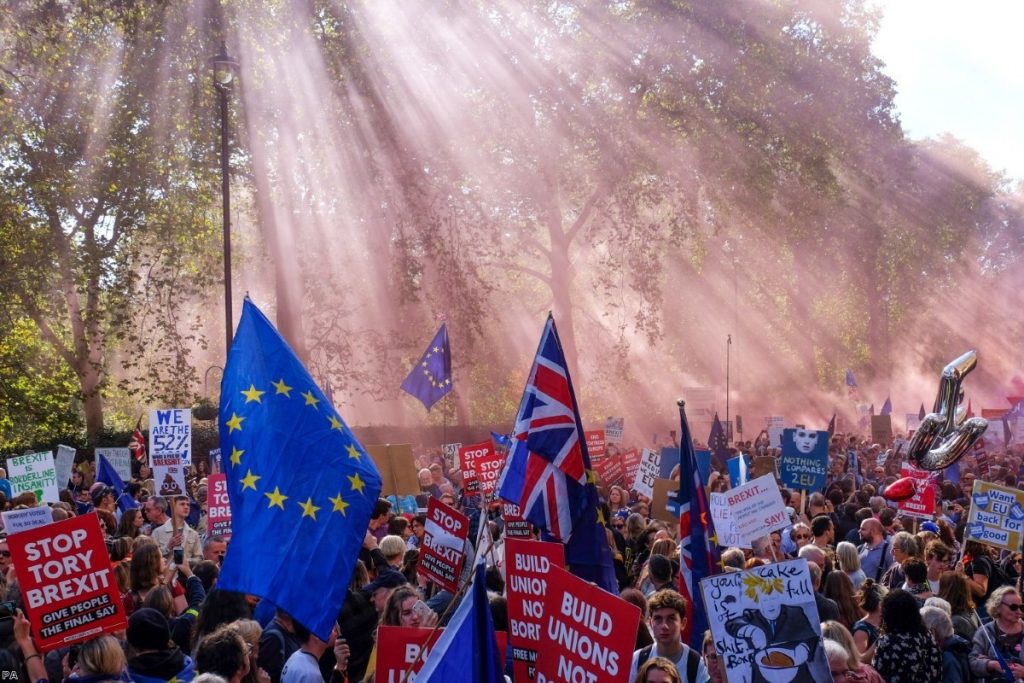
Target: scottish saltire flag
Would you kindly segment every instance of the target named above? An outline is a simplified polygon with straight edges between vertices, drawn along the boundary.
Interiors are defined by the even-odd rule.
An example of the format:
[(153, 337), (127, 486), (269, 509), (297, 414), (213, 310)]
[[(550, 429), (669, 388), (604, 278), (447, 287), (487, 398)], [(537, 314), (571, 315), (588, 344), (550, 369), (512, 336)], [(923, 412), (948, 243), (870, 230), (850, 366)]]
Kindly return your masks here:
[(96, 480), (109, 486), (115, 491), (116, 502), (119, 509), (123, 512), (128, 509), (138, 507), (138, 503), (127, 493), (125, 484), (115, 469), (101, 453), (98, 457)]
[(706, 492), (697, 472), (693, 443), (685, 412), (684, 402), (681, 398), (678, 402), (681, 424), (679, 437), (680, 451), (680, 480), (677, 500), (680, 512), (680, 592), (687, 600), (689, 613), (682, 639), (692, 648), (700, 648), (705, 630), (709, 627), (705, 609), (694, 604), (701, 592), (699, 588), (700, 580), (715, 573), (721, 561), (713, 523), (710, 515)]
[(378, 469), (282, 337), (247, 297), (223, 374), (220, 404), (220, 442), (234, 524), (232, 540), (218, 582), (218, 588), (259, 596), (284, 609), (321, 639), (327, 640), (340, 609), (373, 508), (382, 489)]
[(890, 415), (892, 412), (892, 407), (891, 398), (887, 396), (880, 411), (880, 415)]
[(438, 401), (452, 390), (451, 355), (447, 327), (444, 321), (435, 336), (419, 360), (412, 368), (401, 386), (404, 391), (421, 401), (428, 411)]
[(708, 445), (711, 452), (717, 461), (719, 467), (728, 460), (729, 454), (728, 449), (727, 436), (722, 424), (716, 412), (708, 439)]
[(415, 678), (419, 683), (448, 683), (452, 681), (470, 681), (474, 683), (503, 683), (505, 679), (501, 668), (500, 661), (485, 583), (485, 562), (478, 562), (475, 568), (472, 586), (468, 594), (464, 596), (447, 626), (430, 651), (422, 668)]
[(564, 543), (566, 562), (572, 574), (617, 594), (613, 561), (604, 526), (598, 519), (598, 498), (571, 380), (553, 318), (549, 313), (535, 359), (528, 378), (512, 434), (512, 442), (498, 486), (498, 496), (520, 506), (523, 516), (553, 540)]

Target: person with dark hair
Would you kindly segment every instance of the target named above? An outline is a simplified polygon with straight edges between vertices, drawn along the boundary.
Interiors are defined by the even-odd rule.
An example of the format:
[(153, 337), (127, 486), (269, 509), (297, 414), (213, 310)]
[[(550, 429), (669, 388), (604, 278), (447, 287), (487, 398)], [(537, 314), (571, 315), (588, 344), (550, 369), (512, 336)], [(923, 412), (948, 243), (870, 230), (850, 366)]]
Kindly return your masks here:
[(144, 521), (141, 511), (137, 508), (129, 508), (123, 512), (120, 520), (117, 525), (115, 535), (119, 538), (124, 538), (133, 539), (138, 537)]
[(411, 548), (418, 548), (422, 545), (425, 532), (426, 514), (418, 514), (412, 518), (410, 525), (410, 529), (412, 533), (407, 540), (407, 545)]
[(209, 593), (213, 588), (219, 576), (220, 569), (218, 563), (208, 560), (204, 560), (196, 565), (192, 570), (194, 575), (199, 578), (203, 586), (205, 593)]
[(239, 619), (251, 619), (251, 608), (244, 594), (232, 591), (214, 589), (208, 593), (200, 607), (193, 632), (193, 652), (196, 653), (203, 639), (224, 625)]
[(685, 598), (674, 590), (660, 590), (648, 599), (649, 622), (654, 639), (654, 644), (635, 651), (631, 663), (631, 680), (641, 670), (645, 663), (653, 658), (665, 658), (674, 668), (684, 683), (694, 683), (708, 680), (708, 675), (701, 654), (682, 642), (682, 630), (685, 626), (687, 602)]
[(299, 650), (306, 637), (299, 634), (300, 625), (285, 610), (277, 609), (274, 618), (263, 631), (261, 635), (258, 661), (259, 667), (266, 671), (272, 683), (280, 683), (283, 669), (290, 656)]
[(966, 640), (970, 641), (981, 624), (976, 608), (970, 585), (970, 579), (963, 575), (953, 571), (945, 571), (940, 575), (938, 595), (950, 604), (952, 622), (955, 633)]
[(928, 581), (928, 570), (924, 562), (917, 558), (911, 558), (904, 561), (902, 567), (905, 578), (902, 588), (913, 595), (918, 601), (920, 606), (923, 606), (926, 599), (932, 595)]
[(241, 683), (242, 679), (248, 674), (250, 668), (247, 645), (241, 635), (235, 630), (227, 626), (223, 626), (202, 639), (196, 651), (195, 664), (197, 670), (201, 673), (206, 674), (211, 673), (220, 676), (230, 683)]
[(920, 683), (924, 681), (941, 681), (943, 666), (941, 653), (923, 624), (918, 603), (915, 597), (903, 589), (894, 589), (882, 600), (882, 634), (877, 641), (873, 665), (887, 683)]
[(338, 624), (333, 625), (327, 641), (322, 640), (297, 621), (293, 621), (295, 637), (301, 641), (300, 648), (291, 655), (286, 662), (282, 671), (281, 678), (282, 683), (324, 683), (324, 678), (319, 666), (319, 661), (326, 651), (334, 647), (338, 634)]
[(823, 595), (836, 603), (839, 615), (839, 622), (845, 627), (851, 631), (858, 620), (863, 616), (863, 612), (857, 603), (852, 582), (847, 574), (841, 571), (832, 571), (824, 581)]
[(868, 662), (873, 659), (876, 643), (879, 636), (881, 625), (881, 611), (882, 601), (888, 591), (883, 585), (877, 583), (872, 579), (866, 579), (858, 593), (858, 605), (867, 615), (856, 622), (851, 630), (858, 653), (862, 661)]
[(127, 640), (130, 646), (128, 665), (128, 669), (133, 681), (137, 683), (157, 683), (174, 679), (183, 683), (192, 680), (195, 672), (192, 660), (172, 641), (169, 624), (165, 616), (153, 608), (143, 607), (132, 614), (128, 619)]
[(350, 656), (347, 663), (347, 672), (350, 681), (362, 681), (374, 643), (373, 636), (379, 617), (370, 597), (360, 589), (368, 580), (367, 573), (361, 562), (357, 561), (342, 608), (337, 619), (339, 627), (339, 639), (344, 639), (350, 647)]

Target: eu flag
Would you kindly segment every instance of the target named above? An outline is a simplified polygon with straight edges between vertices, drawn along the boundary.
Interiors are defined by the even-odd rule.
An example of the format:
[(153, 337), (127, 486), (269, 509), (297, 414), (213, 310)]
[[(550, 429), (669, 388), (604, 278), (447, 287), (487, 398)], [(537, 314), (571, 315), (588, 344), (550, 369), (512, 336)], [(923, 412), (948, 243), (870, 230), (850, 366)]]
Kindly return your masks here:
[(381, 491), (381, 478), (375, 465), (282, 337), (256, 306), (246, 299), (222, 380), (220, 406), (220, 443), (234, 523), (232, 540), (218, 582), (219, 588), (257, 595), (281, 607), (323, 640), (327, 640), (340, 609), (373, 508)]
[(96, 480), (109, 486), (114, 490), (116, 498), (116, 503), (120, 511), (123, 512), (131, 508), (137, 508), (138, 504), (126, 490), (125, 484), (115, 469), (101, 453), (98, 457)]
[(708, 445), (716, 461), (715, 465), (716, 469), (720, 469), (728, 459), (729, 455), (727, 436), (724, 428), (716, 412), (708, 439)]
[(422, 402), (429, 412), (434, 404), (450, 392), (453, 386), (451, 379), (451, 356), (446, 323), (443, 323), (420, 359), (403, 382), (401, 388), (408, 393)]
[(891, 397), (887, 397), (881, 409), (880, 415), (889, 415), (892, 413), (893, 405), (892, 407)]
[(857, 388), (857, 384), (851, 369), (846, 369), (846, 385), (851, 388)]

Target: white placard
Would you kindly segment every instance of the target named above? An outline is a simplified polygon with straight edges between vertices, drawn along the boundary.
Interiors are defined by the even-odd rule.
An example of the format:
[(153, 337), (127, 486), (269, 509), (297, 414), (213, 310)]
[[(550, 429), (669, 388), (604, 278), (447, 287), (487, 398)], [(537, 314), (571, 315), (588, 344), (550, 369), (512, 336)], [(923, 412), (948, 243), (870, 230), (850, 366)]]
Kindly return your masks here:
[(3, 526), (8, 535), (13, 535), (17, 533), (52, 523), (53, 519), (51, 509), (45, 506), (2, 512)]
[(773, 427), (775, 426), (767, 428), (769, 439), (769, 445), (774, 448), (781, 448), (784, 431), (785, 427)]
[(153, 468), (154, 487), (156, 491), (156, 495), (162, 497), (168, 497), (186, 494), (185, 481), (185, 470), (184, 466), (178, 465), (170, 465), (168, 466), (158, 466)]
[(74, 460), (76, 455), (76, 449), (65, 445), (58, 445), (55, 461), (55, 469), (58, 488), (62, 489), (67, 487), (72, 473)]
[(784, 416), (770, 416), (765, 418), (765, 429), (770, 430), (773, 428), (782, 429), (785, 427), (785, 420)]
[(649, 498), (653, 498), (655, 481), (660, 477), (660, 453), (650, 449), (643, 449), (641, 456), (639, 465), (633, 486), (634, 491)]
[(37, 502), (59, 502), (59, 491), (53, 454), (49, 452), (38, 452), (8, 459), (8, 478), (11, 484), (12, 492), (15, 497), (22, 493), (31, 492), (36, 493)]
[(123, 482), (127, 482), (131, 480), (131, 452), (129, 448), (95, 448), (97, 471), (99, 467), (99, 458), (101, 455), (109, 462)]
[(771, 531), (785, 529), (790, 523), (777, 483), (773, 475), (764, 475), (744, 485), (731, 489), (724, 494), (738, 534), (749, 543), (768, 535)]
[(738, 547), (746, 549), (752, 547), (739, 535), (727, 503), (727, 497), (725, 493), (714, 493), (710, 494), (709, 508), (714, 524), (719, 547)]
[(150, 466), (154, 469), (158, 466), (180, 465), (191, 466), (192, 462), (191, 449), (192, 451), (191, 409), (178, 409), (159, 409), (150, 411), (149, 426), (149, 450)]

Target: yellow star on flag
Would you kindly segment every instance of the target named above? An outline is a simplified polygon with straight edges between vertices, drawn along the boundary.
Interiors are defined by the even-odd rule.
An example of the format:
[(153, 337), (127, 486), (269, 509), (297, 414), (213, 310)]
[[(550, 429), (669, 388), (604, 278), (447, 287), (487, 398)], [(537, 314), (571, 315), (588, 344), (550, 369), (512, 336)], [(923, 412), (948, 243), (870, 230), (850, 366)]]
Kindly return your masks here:
[(251, 384), (249, 389), (239, 392), (246, 397), (246, 404), (254, 401), (261, 404), (261, 396), (266, 392), (257, 390), (253, 384)]
[(314, 505), (310, 496), (307, 501), (299, 503), (300, 507), (302, 507), (303, 511), (302, 517), (309, 517), (316, 521), (316, 512), (320, 510), (321, 508)]
[(242, 478), (241, 482), (243, 485), (243, 491), (247, 488), (252, 488), (255, 492), (256, 488), (255, 483), (262, 477), (253, 474), (250, 468), (247, 473), (246, 477)]
[(229, 434), (234, 432), (236, 429), (240, 431), (242, 430), (241, 422), (246, 418), (238, 416), (233, 412), (231, 418), (225, 423), (229, 428)]
[(230, 459), (232, 466), (239, 465), (241, 460), (241, 456), (244, 454), (244, 450), (241, 450), (234, 446), (233, 445), (231, 454)]
[(284, 510), (284, 501), (289, 497), (280, 493), (279, 487), (275, 487), (275, 491), (263, 494), (268, 497), (270, 501), (268, 507), (272, 507), (276, 506), (283, 510)]
[(342, 429), (342, 424), (338, 418), (332, 415), (329, 418), (332, 428), (333, 429), (341, 431)]
[(353, 444), (349, 444), (347, 448), (347, 452), (350, 459), (354, 459), (359, 460), (361, 459), (361, 455), (357, 448)]
[(305, 405), (312, 406), (316, 408), (319, 401), (316, 397), (314, 397), (311, 391), (308, 391), (301, 394), (305, 399)]
[(332, 511), (340, 512), (343, 516), (347, 516), (346, 508), (350, 505), (342, 499), (340, 491), (336, 498), (329, 498), (330, 502), (332, 503), (333, 507)]
[(289, 398), (291, 397), (289, 392), (293, 389), (286, 384), (283, 379), (272, 383), (276, 390), (275, 395), (279, 395), (282, 394)]
[(362, 493), (365, 484), (360, 478), (358, 472), (351, 476), (347, 476), (351, 484), (353, 490)]

